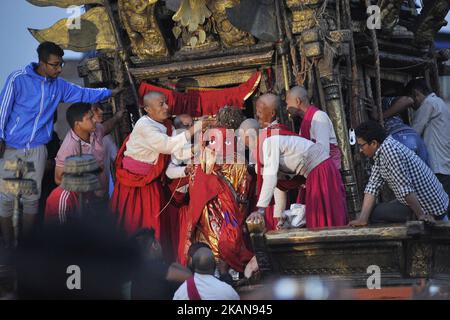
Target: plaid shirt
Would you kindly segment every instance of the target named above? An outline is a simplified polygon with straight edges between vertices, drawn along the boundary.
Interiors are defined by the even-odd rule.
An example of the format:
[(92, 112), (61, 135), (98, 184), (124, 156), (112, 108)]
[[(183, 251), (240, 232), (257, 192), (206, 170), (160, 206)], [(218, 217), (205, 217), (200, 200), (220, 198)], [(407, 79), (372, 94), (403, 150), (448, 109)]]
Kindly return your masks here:
[(422, 208), (425, 214), (441, 215), (445, 213), (448, 207), (449, 199), (441, 184), (431, 170), (415, 153), (399, 142), (388, 136), (374, 155), (374, 163), (369, 181), (365, 189), (365, 193), (371, 194), (377, 197), (382, 186), (386, 182), (393, 191), (396, 197), (402, 204), (407, 205), (405, 198), (409, 193), (415, 193)]

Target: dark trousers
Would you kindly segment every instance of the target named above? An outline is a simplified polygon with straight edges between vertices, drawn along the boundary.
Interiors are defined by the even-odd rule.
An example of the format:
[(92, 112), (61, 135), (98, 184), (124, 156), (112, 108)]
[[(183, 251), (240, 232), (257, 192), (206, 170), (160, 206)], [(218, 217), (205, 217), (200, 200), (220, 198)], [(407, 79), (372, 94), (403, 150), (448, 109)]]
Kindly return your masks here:
[(370, 217), (370, 223), (374, 224), (379, 223), (402, 223), (413, 219), (414, 215), (413, 211), (407, 206), (402, 204), (398, 200), (394, 200), (389, 202), (380, 203), (376, 205)]
[[(389, 202), (380, 203), (376, 205), (370, 217), (370, 224), (385, 223), (403, 223), (412, 220), (416, 220), (416, 217), (413, 211), (407, 206), (401, 203), (397, 199)], [(444, 214), (440, 216), (432, 216), (437, 220), (443, 220), (446, 215)]]

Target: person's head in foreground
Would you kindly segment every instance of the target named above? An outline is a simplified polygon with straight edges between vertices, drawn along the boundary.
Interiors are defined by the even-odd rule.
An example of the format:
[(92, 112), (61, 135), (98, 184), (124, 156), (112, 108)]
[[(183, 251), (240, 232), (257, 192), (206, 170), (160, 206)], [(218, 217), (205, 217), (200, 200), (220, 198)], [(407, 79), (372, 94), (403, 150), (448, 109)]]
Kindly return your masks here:
[(122, 286), (131, 276), (131, 269), (138, 261), (137, 249), (131, 244), (126, 237), (117, 231), (116, 225), (104, 217), (95, 220), (87, 220), (68, 223), (63, 225), (55, 224), (50, 225), (26, 238), (18, 248), (16, 259), (17, 277), (17, 299), (122, 299)]
[(195, 273), (207, 275), (214, 275), (216, 267), (216, 265), (213, 253), (210, 248), (202, 247), (197, 250), (193, 256), (192, 262), (194, 271)]

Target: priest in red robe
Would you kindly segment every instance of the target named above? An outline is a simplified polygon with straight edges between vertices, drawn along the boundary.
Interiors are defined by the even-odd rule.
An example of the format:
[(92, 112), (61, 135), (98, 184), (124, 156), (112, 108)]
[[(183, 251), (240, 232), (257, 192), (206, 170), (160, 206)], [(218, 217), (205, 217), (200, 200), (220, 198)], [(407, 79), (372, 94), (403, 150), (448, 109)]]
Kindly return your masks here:
[(172, 136), (173, 127), (168, 119), (170, 114), (165, 95), (161, 93), (150, 91), (143, 98), (143, 108), (146, 114), (138, 120), (132, 132), (124, 142), (118, 154), (116, 161), (116, 182), (111, 202), (111, 209), (117, 217), (119, 226), (123, 228), (130, 234), (141, 228), (154, 228), (156, 238), (160, 239), (161, 232), (171, 232), (171, 230), (161, 230), (160, 226), (165, 224), (160, 220), (165, 218), (164, 211), (167, 207), (168, 197), (163, 190), (163, 178), (172, 153), (182, 158), (182, 149), (189, 142), (194, 134), (202, 129), (200, 122), (179, 135)]

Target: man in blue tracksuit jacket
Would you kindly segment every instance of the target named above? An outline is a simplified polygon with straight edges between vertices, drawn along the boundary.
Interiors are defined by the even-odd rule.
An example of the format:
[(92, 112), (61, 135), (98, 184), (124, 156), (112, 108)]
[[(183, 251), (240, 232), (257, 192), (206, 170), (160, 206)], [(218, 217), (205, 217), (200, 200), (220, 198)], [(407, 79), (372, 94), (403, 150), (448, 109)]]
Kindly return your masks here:
[[(36, 180), (39, 194), (22, 197), (23, 205), (23, 232), (29, 232), (34, 224), (35, 217), (38, 212), (38, 204), (47, 154), (45, 145), (51, 140), (53, 129), (53, 118), (58, 104), (62, 102), (69, 103), (81, 102), (88, 103), (95, 103), (115, 95), (120, 89), (111, 90), (104, 88), (97, 89), (83, 88), (59, 78), (64, 63), (62, 58), (64, 54), (63, 50), (57, 45), (51, 42), (43, 42), (37, 49), (40, 63), (32, 63), (21, 70), (13, 72), (8, 78), (0, 96), (0, 159), (0, 177), (2, 182), (4, 178), (12, 177), (13, 173), (3, 171), (4, 161), (17, 158), (34, 163), (35, 172), (27, 173), (24, 178)], [(5, 247), (10, 248), (14, 245), (12, 220), (13, 208), (13, 197), (0, 191), (0, 219)]]

